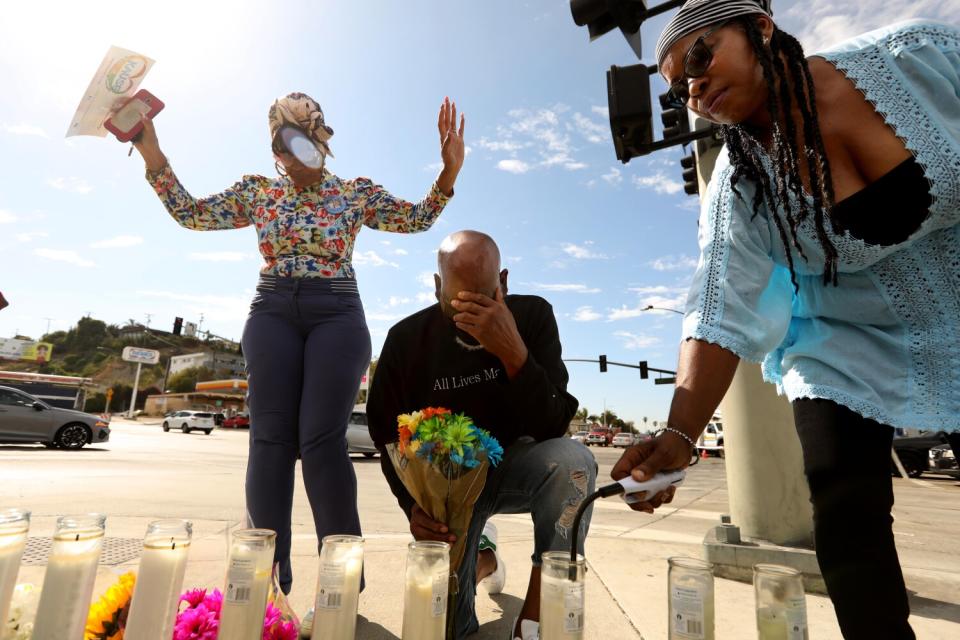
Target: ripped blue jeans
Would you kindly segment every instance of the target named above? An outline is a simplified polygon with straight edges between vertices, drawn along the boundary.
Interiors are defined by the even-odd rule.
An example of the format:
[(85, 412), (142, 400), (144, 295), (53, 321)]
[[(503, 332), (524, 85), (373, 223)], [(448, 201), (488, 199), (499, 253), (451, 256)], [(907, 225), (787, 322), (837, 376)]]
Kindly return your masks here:
[[(477, 631), (479, 625), (475, 612), (477, 546), (485, 523), (492, 515), (530, 513), (534, 524), (534, 547), (532, 559), (533, 566), (540, 566), (542, 552), (570, 549), (570, 532), (576, 512), (582, 500), (594, 491), (597, 472), (596, 460), (585, 445), (565, 437), (538, 442), (525, 436), (507, 447), (502, 463), (490, 470), (486, 484), (476, 504), (468, 533), (467, 552), (458, 573), (459, 591), (457, 598), (455, 627), (457, 640)], [(585, 513), (581, 523), (578, 552), (583, 554), (583, 544), (592, 514), (592, 505)]]

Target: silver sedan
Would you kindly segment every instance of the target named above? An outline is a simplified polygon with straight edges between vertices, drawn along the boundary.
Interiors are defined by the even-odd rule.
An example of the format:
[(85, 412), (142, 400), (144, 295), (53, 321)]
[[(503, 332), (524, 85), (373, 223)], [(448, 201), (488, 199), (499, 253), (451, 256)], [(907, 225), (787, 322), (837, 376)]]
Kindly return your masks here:
[(371, 458), (379, 452), (373, 442), (369, 432), (367, 417), (365, 410), (365, 405), (358, 405), (354, 410), (350, 418), (346, 435), (349, 453), (361, 453), (366, 457)]
[(107, 442), (110, 434), (109, 421), (98, 416), (77, 411), (54, 407), (22, 391), (10, 387), (0, 386), (0, 442), (41, 443), (49, 447), (57, 447), (65, 449), (79, 449), (88, 444), (99, 444)]

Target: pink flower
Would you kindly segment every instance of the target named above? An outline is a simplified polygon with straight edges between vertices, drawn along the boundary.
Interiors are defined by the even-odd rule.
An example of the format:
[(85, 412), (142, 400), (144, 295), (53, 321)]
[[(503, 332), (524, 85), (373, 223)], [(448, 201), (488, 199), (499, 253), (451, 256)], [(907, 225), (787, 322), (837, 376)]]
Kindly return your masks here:
[(186, 602), (189, 604), (189, 608), (195, 608), (202, 603), (206, 596), (206, 589), (195, 589), (186, 591), (180, 598), (180, 602)]
[(214, 589), (212, 593), (208, 594), (204, 600), (204, 605), (211, 611), (215, 612), (219, 615), (221, 611), (223, 599), (223, 595), (219, 589)]
[(208, 610), (202, 603), (196, 607), (187, 609), (178, 615), (174, 630), (173, 640), (216, 640), (218, 633), (218, 612)]

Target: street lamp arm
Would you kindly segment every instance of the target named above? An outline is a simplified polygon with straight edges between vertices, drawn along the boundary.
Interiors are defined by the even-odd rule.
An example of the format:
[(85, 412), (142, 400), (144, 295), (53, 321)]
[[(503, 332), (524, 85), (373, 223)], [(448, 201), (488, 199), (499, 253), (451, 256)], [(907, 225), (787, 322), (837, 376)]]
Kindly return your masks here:
[(684, 312), (675, 309), (663, 307), (658, 307), (651, 305), (649, 305), (642, 309), (642, 311), (657, 310), (667, 311), (681, 315), (685, 315)]

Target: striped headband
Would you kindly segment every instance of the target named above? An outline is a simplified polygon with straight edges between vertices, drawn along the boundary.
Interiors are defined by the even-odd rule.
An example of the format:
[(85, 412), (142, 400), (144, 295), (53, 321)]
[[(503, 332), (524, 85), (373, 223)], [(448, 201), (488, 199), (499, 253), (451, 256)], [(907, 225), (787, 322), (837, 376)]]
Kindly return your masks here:
[(666, 26), (661, 34), (656, 46), (656, 57), (658, 65), (661, 65), (669, 49), (678, 41), (696, 30), (733, 18), (746, 15), (760, 14), (772, 17), (771, 0), (687, 0)]

